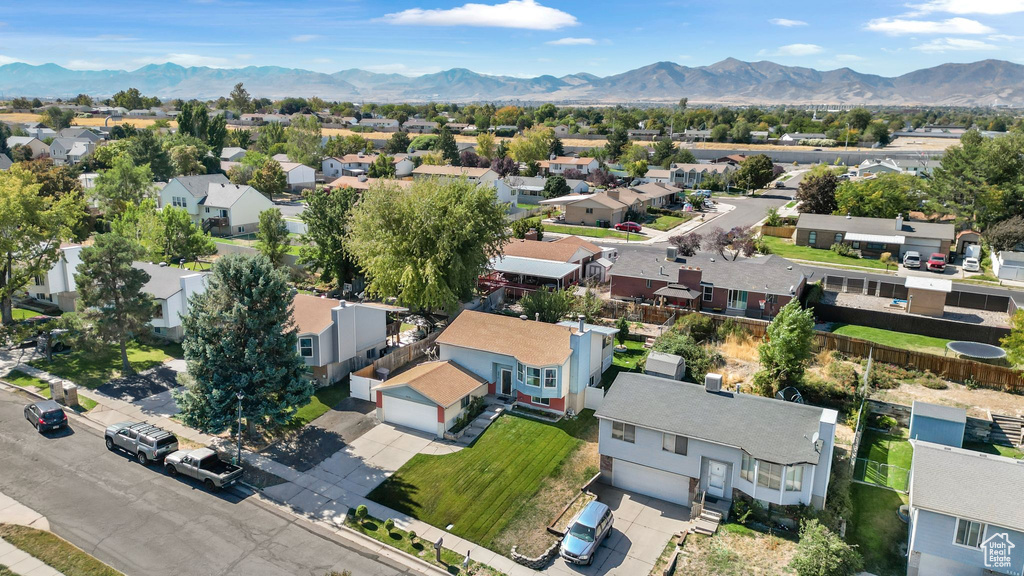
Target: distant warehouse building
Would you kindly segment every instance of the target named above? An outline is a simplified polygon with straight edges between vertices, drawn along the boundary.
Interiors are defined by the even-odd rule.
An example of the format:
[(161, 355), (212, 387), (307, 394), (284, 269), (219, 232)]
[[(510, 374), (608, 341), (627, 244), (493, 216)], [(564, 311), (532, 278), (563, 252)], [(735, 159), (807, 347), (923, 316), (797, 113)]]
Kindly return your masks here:
[(933, 253), (949, 254), (955, 238), (955, 229), (953, 223), (935, 223), (912, 221), (905, 221), (902, 216), (892, 219), (842, 216), (804, 213), (800, 215), (797, 225), (795, 244), (828, 250), (833, 244), (845, 243), (860, 251), (866, 257), (877, 257), (886, 252), (900, 258), (908, 251), (918, 251), (924, 258)]

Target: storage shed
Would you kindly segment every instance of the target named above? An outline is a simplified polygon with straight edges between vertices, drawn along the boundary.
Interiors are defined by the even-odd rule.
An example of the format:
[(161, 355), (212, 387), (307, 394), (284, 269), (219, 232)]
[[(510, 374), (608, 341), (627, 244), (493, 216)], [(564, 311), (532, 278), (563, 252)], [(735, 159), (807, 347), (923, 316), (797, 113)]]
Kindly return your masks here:
[(658, 376), (675, 380), (682, 380), (685, 374), (685, 359), (679, 356), (656, 351), (651, 351), (648, 356), (646, 362), (645, 373), (649, 375)]
[(913, 402), (910, 422), (910, 439), (931, 442), (956, 447), (962, 447), (967, 418), (965, 409), (915, 401)]

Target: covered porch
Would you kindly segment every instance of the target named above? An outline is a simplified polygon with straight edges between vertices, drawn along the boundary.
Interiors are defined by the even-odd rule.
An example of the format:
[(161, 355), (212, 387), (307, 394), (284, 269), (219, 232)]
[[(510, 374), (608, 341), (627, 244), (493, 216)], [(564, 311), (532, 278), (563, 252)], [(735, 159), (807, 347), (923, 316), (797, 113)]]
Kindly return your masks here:
[(576, 263), (566, 263), (528, 258), (505, 256), (492, 260), (490, 273), (480, 278), (478, 284), (482, 290), (491, 291), (501, 287), (506, 288), (506, 296), (516, 298), (538, 289), (561, 289), (577, 283), (581, 278), (581, 266)]

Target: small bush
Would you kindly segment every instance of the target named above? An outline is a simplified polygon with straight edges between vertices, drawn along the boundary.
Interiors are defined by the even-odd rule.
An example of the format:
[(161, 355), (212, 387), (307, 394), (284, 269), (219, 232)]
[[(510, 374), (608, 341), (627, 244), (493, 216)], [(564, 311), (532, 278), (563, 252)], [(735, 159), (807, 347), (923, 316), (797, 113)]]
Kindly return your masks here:
[(790, 565), (796, 572), (798, 576), (851, 576), (863, 569), (863, 559), (858, 552), (825, 526), (813, 519), (803, 523), (800, 530), (800, 538), (795, 556)]
[(717, 339), (720, 341), (726, 341), (731, 335), (741, 339), (747, 335), (742, 325), (733, 318), (727, 318), (717, 330)]
[(824, 290), (821, 281), (819, 281), (812, 284), (807, 285), (803, 298), (805, 307), (811, 307), (820, 302), (824, 294)]
[(835, 243), (830, 247), (831, 251), (832, 251), (841, 256), (855, 258), (859, 258), (860, 256), (857, 251), (853, 249), (851, 245), (843, 243)]
[(389, 518), (384, 521), (383, 526), (385, 530), (389, 535), (393, 532), (395, 526), (394, 519)]
[(829, 407), (841, 411), (845, 411), (851, 408), (855, 399), (856, 386), (855, 381), (844, 384), (820, 379), (810, 375), (806, 375), (803, 381), (798, 387), (806, 403), (817, 406)]
[(368, 508), (364, 505), (359, 505), (355, 511), (355, 516), (358, 522), (363, 523), (368, 515)]
[(696, 342), (701, 343), (711, 338), (716, 335), (716, 330), (713, 319), (709, 316), (699, 313), (691, 313), (683, 316), (677, 321), (677, 327), (681, 328), (690, 334)]
[(928, 371), (925, 371), (924, 375), (917, 380), (918, 383), (927, 388), (935, 390), (943, 390), (948, 389), (948, 384), (944, 380)]
[(411, 530), (409, 531), (408, 532), (408, 537), (410, 541), (411, 542), (415, 542), (417, 538), (417, 535), (415, 531)]
[(849, 386), (855, 388), (857, 383), (857, 372), (851, 364), (839, 361), (831, 361), (826, 368), (826, 375), (837, 384), (843, 387)]

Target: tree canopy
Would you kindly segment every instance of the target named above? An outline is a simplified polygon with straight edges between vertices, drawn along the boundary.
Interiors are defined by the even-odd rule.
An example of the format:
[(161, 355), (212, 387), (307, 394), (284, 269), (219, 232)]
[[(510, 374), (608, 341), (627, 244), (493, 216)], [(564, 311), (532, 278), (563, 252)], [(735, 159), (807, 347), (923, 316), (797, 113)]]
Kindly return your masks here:
[(288, 229), (280, 210), (275, 207), (260, 212), (257, 235), (257, 250), (273, 264), (278, 267), (282, 266), (284, 255), (289, 251)]
[(760, 394), (771, 397), (781, 389), (787, 386), (799, 384), (802, 380), (807, 363), (811, 357), (814, 328), (813, 309), (802, 309), (798, 300), (794, 299), (783, 307), (768, 326), (765, 341), (758, 347), (761, 369), (755, 376), (754, 385)]
[(345, 187), (332, 190), (318, 189), (307, 191), (303, 195), (307, 202), (307, 207), (300, 216), (307, 229), (303, 237), (303, 244), (300, 248), (300, 263), (308, 269), (319, 274), (322, 282), (331, 283), (338, 287), (354, 278), (356, 269), (352, 256), (347, 247), (347, 234), (351, 210), (357, 199), (356, 190)]
[(838, 184), (838, 179), (834, 173), (829, 171), (819, 174), (807, 174), (800, 183), (796, 196), (799, 203), (798, 208), (800, 212), (819, 214), (832, 214), (837, 210), (836, 191)]
[(837, 207), (834, 213), (842, 215), (892, 219), (901, 214), (906, 216), (909, 211), (916, 209), (922, 196), (921, 190), (927, 183), (917, 176), (906, 174), (882, 174), (870, 179), (856, 181), (846, 181), (839, 185), (835, 193)]

